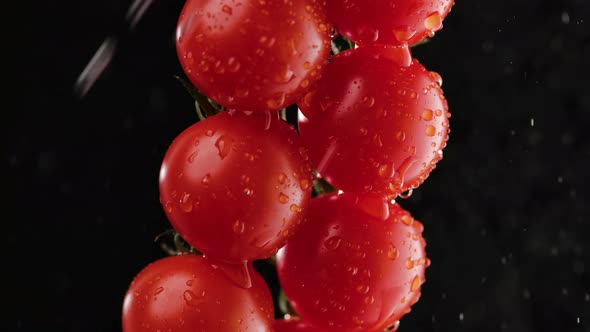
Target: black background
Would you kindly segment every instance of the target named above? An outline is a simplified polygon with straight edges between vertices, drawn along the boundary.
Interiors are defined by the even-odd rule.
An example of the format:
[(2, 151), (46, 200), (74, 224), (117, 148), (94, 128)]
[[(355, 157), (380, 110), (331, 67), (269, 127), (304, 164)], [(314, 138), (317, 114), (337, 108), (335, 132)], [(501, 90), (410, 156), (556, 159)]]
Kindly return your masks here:
[[(414, 49), (414, 54), (427, 68), (439, 72), (444, 78), (443, 88), (450, 105), (452, 134), (443, 159), (425, 184), (402, 204), (423, 222), (432, 266), (428, 270), (422, 298), (402, 321), (400, 331), (590, 331), (590, 212), (588, 208), (590, 157), (590, 3), (586, 0), (470, 1), (459, 1), (444, 23), (445, 27), (431, 42)], [(133, 276), (149, 263), (164, 255), (152, 238), (169, 227), (158, 201), (157, 177), (162, 156), (173, 137), (196, 120), (191, 99), (171, 76), (182, 73), (176, 57), (173, 38), (176, 21), (183, 4), (182, 0), (156, 1), (132, 33), (122, 24), (131, 0), (42, 2), (3, 3), (5, 19), (19, 20), (6, 30), (4, 72), (18, 74), (5, 81), (2, 122), (2, 161), (5, 184), (2, 246), (2, 281), (3, 331), (119, 331), (122, 298)], [(76, 79), (103, 40), (111, 34), (120, 39), (113, 62), (85, 98), (76, 98), (73, 89)]]

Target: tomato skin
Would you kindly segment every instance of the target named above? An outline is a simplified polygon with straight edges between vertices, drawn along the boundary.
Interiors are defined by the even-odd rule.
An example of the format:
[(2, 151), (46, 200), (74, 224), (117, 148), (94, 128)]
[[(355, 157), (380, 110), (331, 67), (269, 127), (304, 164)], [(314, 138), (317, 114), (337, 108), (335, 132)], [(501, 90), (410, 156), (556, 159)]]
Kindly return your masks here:
[[(425, 241), (421, 234), (424, 226), (398, 205), (390, 205), (382, 198), (343, 193), (325, 195), (313, 199), (307, 211), (308, 221), (277, 255), (277, 269), (282, 288), (296, 311), (306, 323), (326, 331), (380, 331), (398, 321), (420, 297), (420, 287), (424, 281), (425, 268), (430, 264), (425, 254)], [(383, 209), (376, 208), (383, 204)]]
[(310, 150), (310, 158), (320, 174), (334, 186), (344, 191), (376, 193), (393, 197), (402, 192), (418, 187), (428, 176), (442, 156), (442, 150), (446, 145), (449, 131), (448, 106), (439, 83), (440, 75), (426, 70), (416, 59), (411, 60), (406, 48), (387, 46), (371, 46), (346, 51), (337, 55), (325, 69), (319, 82), (299, 103), (300, 111), (299, 129), (304, 143)]
[(339, 33), (361, 45), (382, 44), (399, 45), (405, 43), (412, 45), (421, 41), (428, 36), (433, 36), (435, 32), (442, 29), (442, 22), (449, 12), (454, 4), (454, 0), (425, 1), (421, 0), (392, 0), (388, 1), (378, 0), (327, 0), (328, 16), (335, 25)]
[(275, 332), (322, 332), (322, 330), (313, 327), (298, 320), (292, 319), (290, 320), (275, 320), (273, 327), (275, 330)]
[(204, 331), (228, 332), (241, 331), (272, 331), (272, 326), (274, 312), (271, 294), (261, 276), (250, 267), (253, 285), (250, 289), (242, 288), (231, 282), (220, 270), (213, 267), (206, 258), (194, 255), (185, 255), (164, 258), (150, 264), (136, 276), (125, 295), (122, 318), (123, 332), (142, 332), (165, 331), (185, 332)]
[(160, 173), (160, 199), (168, 218), (173, 226), (188, 243), (205, 254), (221, 260), (234, 262), (266, 258), (274, 254), (299, 227), (304, 220), (302, 212), (308, 204), (311, 196), (312, 175), (306, 149), (302, 147), (298, 134), (290, 125), (279, 119), (277, 114), (244, 113), (236, 111), (221, 113), (194, 124), (179, 135), (170, 146), (164, 158)]
[(321, 67), (326, 63), (330, 53), (330, 34), (332, 30), (325, 11), (325, 2), (320, 0), (303, 0), (286, 2), (281, 0), (221, 0), (217, 1), (195, 0), (188, 0), (183, 8), (177, 25), (176, 38), (177, 53), (181, 64), (188, 77), (199, 90), (220, 104), (229, 108), (260, 111), (282, 109), (298, 100), (320, 76)]

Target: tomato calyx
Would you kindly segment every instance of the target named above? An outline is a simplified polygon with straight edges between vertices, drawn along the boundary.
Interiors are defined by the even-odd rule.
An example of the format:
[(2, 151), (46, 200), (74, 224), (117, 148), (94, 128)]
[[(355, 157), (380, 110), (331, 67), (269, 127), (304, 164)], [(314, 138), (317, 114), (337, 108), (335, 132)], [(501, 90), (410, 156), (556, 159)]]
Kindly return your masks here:
[(219, 113), (225, 110), (221, 105), (216, 103), (199, 91), (193, 84), (179, 76), (175, 75), (174, 78), (179, 81), (195, 101), (195, 106), (197, 114), (200, 121), (208, 117)]
[(182, 238), (180, 234), (173, 229), (169, 229), (157, 235), (154, 240), (167, 255), (172, 256), (186, 255), (188, 254), (203, 255), (200, 252), (190, 245), (187, 241)]

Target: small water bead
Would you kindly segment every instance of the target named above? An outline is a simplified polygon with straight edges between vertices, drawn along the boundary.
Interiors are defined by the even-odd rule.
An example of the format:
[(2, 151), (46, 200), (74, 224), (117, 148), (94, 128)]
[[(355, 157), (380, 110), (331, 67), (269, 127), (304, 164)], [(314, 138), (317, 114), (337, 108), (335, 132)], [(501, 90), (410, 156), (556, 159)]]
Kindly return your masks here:
[(300, 182), (300, 186), (302, 190), (307, 190), (310, 186), (310, 181), (306, 179), (302, 179)]
[(428, 109), (425, 109), (422, 114), (422, 118), (426, 121), (431, 121), (434, 117), (434, 112), (432, 110)]
[(204, 291), (199, 295), (196, 294), (190, 290), (185, 290), (183, 294), (183, 297), (187, 305), (192, 306), (197, 306), (202, 303), (205, 296), (205, 291)]
[(436, 131), (436, 129), (433, 125), (429, 125), (426, 129), (426, 134), (427, 136), (431, 136), (431, 137), (435, 135)]
[(209, 174), (207, 174), (202, 178), (201, 183), (204, 185), (209, 185), (209, 184), (211, 180), (211, 175)]
[(360, 294), (367, 294), (369, 292), (370, 288), (369, 286), (365, 285), (359, 285), (356, 287), (356, 291)]
[(392, 260), (396, 260), (399, 256), (400, 254), (398, 249), (392, 244), (390, 244), (387, 254), (388, 258)]
[(287, 177), (284, 173), (280, 173), (282, 174), (279, 174), (278, 179), (279, 184), (284, 184), (287, 179)]
[(329, 238), (324, 242), (324, 246), (329, 250), (333, 250), (337, 249), (340, 245), (342, 241), (343, 240), (339, 237), (337, 236), (333, 236)]
[(224, 159), (229, 153), (231, 149), (232, 141), (225, 135), (221, 135), (217, 140), (215, 144), (218, 150), (218, 153), (221, 159)]
[(229, 5), (225, 5), (222, 7), (222, 11), (227, 14), (230, 15), (234, 14), (233, 13), (232, 7), (228, 6)]
[(415, 264), (414, 265), (414, 260), (410, 257), (409, 257), (406, 262), (406, 267), (408, 270), (414, 268)]
[(411, 284), (411, 289), (409, 289), (413, 292), (417, 291), (420, 287), (420, 279), (418, 275), (416, 275), (413, 280)]
[(438, 72), (431, 71), (430, 73), (429, 71), (429, 76), (434, 80), (439, 87), (442, 87), (443, 83), (443, 80), (440, 74), (436, 73)]
[(286, 204), (289, 200), (289, 196), (288, 196), (282, 192), (279, 195), (279, 202), (283, 204)]
[(193, 203), (192, 201), (189, 193), (184, 193), (181, 198), (179, 202), (179, 205), (182, 210), (186, 213), (188, 213), (192, 211), (193, 207)]
[(401, 130), (396, 133), (396, 138), (400, 143), (404, 141), (406, 139), (406, 135), (405, 131)]
[(424, 27), (431, 32), (437, 31), (441, 29), (442, 27), (442, 18), (439, 12), (434, 12), (425, 19), (424, 23)]

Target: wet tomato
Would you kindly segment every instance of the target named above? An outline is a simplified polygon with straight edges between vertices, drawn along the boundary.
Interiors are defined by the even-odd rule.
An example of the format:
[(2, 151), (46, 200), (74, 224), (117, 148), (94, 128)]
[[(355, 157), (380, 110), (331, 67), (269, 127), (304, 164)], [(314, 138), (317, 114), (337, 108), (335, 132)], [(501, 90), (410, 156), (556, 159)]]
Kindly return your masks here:
[(246, 113), (235, 111), (221, 113), (194, 124), (179, 135), (170, 146), (164, 158), (160, 172), (160, 199), (169, 220), (182, 237), (194, 247), (205, 254), (226, 261), (239, 261), (266, 258), (274, 254), (297, 229), (303, 221), (303, 209), (307, 206), (311, 196), (311, 168), (307, 158), (307, 151), (301, 146), (298, 134), (291, 126), (278, 118), (277, 114)]
[(202, 331), (230, 332), (239, 331), (271, 331), (274, 313), (272, 298), (264, 280), (249, 266), (250, 274), (252, 278), (252, 287), (245, 289), (231, 282), (221, 270), (210, 264), (206, 258), (193, 255), (184, 255), (165, 258), (148, 265), (136, 276), (125, 295), (122, 318), (123, 324), (123, 332), (142, 332), (165, 331), (185, 332)]
[(422, 236), (423, 226), (397, 204), (391, 205), (380, 197), (344, 193), (325, 195), (313, 199), (307, 211), (308, 221), (277, 255), (277, 268), (282, 288), (296, 311), (305, 322), (324, 331), (379, 331), (396, 323), (420, 297), (420, 288), (425, 280), (424, 273), (429, 263), (425, 253), (425, 241)]
[(177, 52), (184, 71), (196, 87), (209, 97), (224, 106), (235, 109), (260, 111), (281, 109), (295, 102), (319, 78), (320, 70), (328, 58), (330, 50), (330, 34), (332, 29), (327, 20), (324, 1), (314, 0), (285, 1), (279, 0), (222, 0), (216, 1), (188, 0), (181, 13), (177, 27), (176, 38)]
[(276, 332), (322, 332), (322, 330), (313, 327), (298, 320), (293, 319), (289, 320), (275, 320), (273, 326)]
[(326, 68), (315, 88), (308, 93), (298, 105), (301, 111), (299, 125), (301, 137), (310, 151), (310, 157), (318, 172), (333, 185), (344, 191), (375, 193), (394, 197), (400, 193), (418, 187), (428, 176), (442, 157), (442, 151), (446, 144), (449, 132), (448, 107), (441, 88), (442, 81), (439, 75), (424, 68), (416, 59), (411, 59), (407, 47), (381, 46), (370, 46), (346, 51), (338, 54)]
[(414, 44), (428, 36), (433, 37), (434, 33), (442, 28), (442, 23), (454, 4), (454, 0), (391, 0), (387, 1), (379, 0), (327, 0), (327, 5), (329, 18), (334, 22), (339, 33), (361, 45), (382, 44), (399, 45), (403, 43)]

